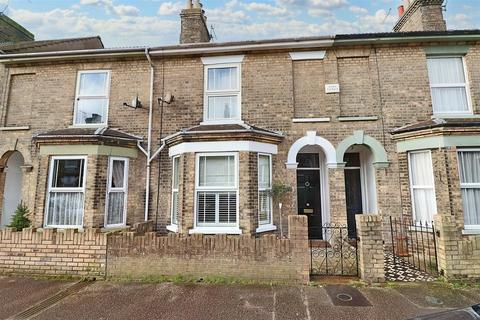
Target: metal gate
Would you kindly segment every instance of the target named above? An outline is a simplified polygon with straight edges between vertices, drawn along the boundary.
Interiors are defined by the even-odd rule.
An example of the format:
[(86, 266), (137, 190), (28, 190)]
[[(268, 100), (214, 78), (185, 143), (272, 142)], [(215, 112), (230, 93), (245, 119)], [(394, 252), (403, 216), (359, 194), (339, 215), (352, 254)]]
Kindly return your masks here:
[(310, 271), (311, 275), (332, 276), (358, 276), (357, 239), (349, 237), (348, 232), (348, 228), (344, 225), (327, 224), (322, 227), (322, 239), (316, 240), (310, 240), (311, 266)]
[(438, 274), (437, 246), (436, 241), (435, 227), (433, 223), (427, 222), (418, 222), (406, 217), (398, 218), (389, 217), (391, 238), (390, 243), (385, 245), (386, 251), (386, 275), (388, 280), (413, 281), (424, 281), (433, 280)]

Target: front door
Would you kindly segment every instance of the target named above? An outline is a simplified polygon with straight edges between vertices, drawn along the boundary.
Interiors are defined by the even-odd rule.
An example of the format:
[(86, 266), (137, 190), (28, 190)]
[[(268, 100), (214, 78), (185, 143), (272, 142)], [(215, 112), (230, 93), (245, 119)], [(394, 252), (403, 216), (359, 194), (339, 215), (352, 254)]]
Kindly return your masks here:
[(345, 188), (346, 196), (347, 218), (348, 234), (350, 238), (356, 238), (356, 227), (355, 214), (361, 214), (363, 210), (362, 189), (360, 158), (359, 153), (346, 153), (344, 160), (346, 162), (345, 173)]
[(322, 217), (321, 206), (320, 171), (317, 169), (302, 169), (302, 167), (318, 167), (318, 154), (298, 154), (299, 169), (297, 171), (297, 186), (298, 208), (298, 214), (305, 215), (308, 217), (309, 239), (322, 239)]

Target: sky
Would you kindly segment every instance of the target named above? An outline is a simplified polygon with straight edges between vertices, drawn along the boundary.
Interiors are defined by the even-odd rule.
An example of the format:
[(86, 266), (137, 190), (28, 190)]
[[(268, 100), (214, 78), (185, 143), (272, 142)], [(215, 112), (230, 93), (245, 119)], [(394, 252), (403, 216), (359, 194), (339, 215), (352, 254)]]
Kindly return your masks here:
[[(178, 43), (180, 24), (179, 12), (185, 4), (184, 0), (21, 0), (0, 0), (0, 10), (35, 34), (37, 40), (100, 35), (106, 47), (158, 46)], [(207, 16), (209, 28), (213, 28), (216, 42), (292, 37), (329, 35), (347, 33), (391, 31), (397, 19), (397, 7), (403, 0), (229, 0), (225, 1), (213, 0), (202, 1)], [(448, 29), (467, 29), (480, 28), (480, 0), (447, 0), (445, 15)]]

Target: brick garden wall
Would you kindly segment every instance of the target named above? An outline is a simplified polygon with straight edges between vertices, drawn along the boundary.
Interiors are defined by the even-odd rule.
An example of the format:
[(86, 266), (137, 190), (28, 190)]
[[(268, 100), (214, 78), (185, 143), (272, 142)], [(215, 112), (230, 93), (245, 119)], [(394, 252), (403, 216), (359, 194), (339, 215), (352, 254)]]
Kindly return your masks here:
[(136, 279), (140, 278), (160, 276), (182, 276), (198, 278), (203, 277), (218, 277), (304, 283), (309, 281), (309, 265), (308, 233), (307, 220), (305, 216), (289, 216), (289, 239), (278, 239), (274, 234), (257, 238), (247, 235), (237, 236), (217, 235), (213, 236), (195, 235), (190, 236), (180, 235), (159, 236), (154, 233), (146, 233), (142, 235), (136, 235), (132, 232), (112, 235), (109, 239), (107, 259), (107, 277)]
[(56, 276), (66, 275), (80, 277), (88, 277), (103, 276), (105, 272), (107, 234), (99, 232), (99, 229), (87, 229), (82, 233), (71, 230), (67, 230), (58, 233), (55, 229), (36, 230), (32, 228), (25, 229), (19, 233), (10, 228), (0, 230), (0, 274), (22, 274)]

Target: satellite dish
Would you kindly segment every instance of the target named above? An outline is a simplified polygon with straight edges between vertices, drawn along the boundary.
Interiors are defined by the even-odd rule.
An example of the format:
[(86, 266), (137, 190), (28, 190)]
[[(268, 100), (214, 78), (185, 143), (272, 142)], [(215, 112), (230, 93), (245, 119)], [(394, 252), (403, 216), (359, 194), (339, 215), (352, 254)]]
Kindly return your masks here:
[(132, 101), (132, 104), (131, 105), (135, 108), (141, 108), (142, 106), (141, 102), (138, 97), (137, 95)]
[(174, 100), (174, 96), (170, 93), (168, 93), (164, 96), (166, 97), (159, 98), (159, 100), (164, 102), (165, 103), (169, 104), (173, 102)]

